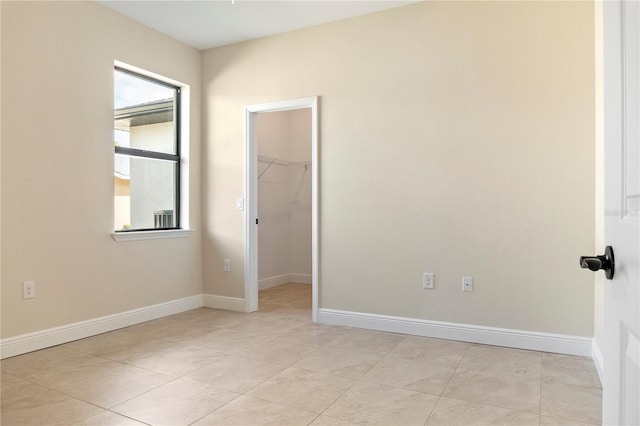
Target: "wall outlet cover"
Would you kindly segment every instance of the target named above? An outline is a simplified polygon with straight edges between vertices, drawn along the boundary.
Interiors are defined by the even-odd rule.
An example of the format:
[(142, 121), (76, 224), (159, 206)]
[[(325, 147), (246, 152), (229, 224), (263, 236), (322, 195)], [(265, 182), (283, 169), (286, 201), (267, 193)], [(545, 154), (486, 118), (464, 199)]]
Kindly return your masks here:
[(35, 296), (36, 286), (35, 281), (27, 281), (23, 282), (23, 299), (30, 299), (35, 298)]
[(426, 272), (424, 273), (423, 274), (423, 289), (433, 289), (434, 287), (434, 275), (435, 274)]
[(471, 277), (463, 277), (462, 280), (462, 291), (465, 292), (469, 292), (473, 291), (473, 278)]

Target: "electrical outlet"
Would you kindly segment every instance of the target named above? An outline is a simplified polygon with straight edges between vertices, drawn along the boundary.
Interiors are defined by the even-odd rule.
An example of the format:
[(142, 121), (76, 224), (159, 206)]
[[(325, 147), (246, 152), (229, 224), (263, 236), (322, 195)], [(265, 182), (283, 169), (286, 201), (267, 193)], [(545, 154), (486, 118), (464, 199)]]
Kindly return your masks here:
[(473, 281), (472, 277), (463, 277), (462, 280), (462, 291), (465, 292), (469, 292), (473, 291)]
[(423, 272), (423, 289), (433, 289), (434, 287), (434, 274), (425, 272), (424, 274)]
[(231, 263), (230, 259), (224, 259), (224, 271), (228, 272), (231, 271)]
[(36, 286), (35, 281), (25, 281), (27, 282), (23, 282), (23, 299), (30, 299), (35, 298), (35, 296)]

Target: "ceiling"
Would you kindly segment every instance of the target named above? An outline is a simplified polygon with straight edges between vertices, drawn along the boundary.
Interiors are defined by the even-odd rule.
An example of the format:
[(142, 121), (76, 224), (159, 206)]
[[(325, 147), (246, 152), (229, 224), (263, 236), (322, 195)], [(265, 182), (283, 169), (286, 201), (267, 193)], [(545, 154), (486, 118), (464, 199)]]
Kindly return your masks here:
[(285, 32), (406, 5), (416, 1), (402, 1), (398, 0), (386, 1), (371, 0), (367, 1), (266, 1), (245, 1), (241, 0), (207, 1), (124, 0), (95, 0), (100, 4), (193, 47), (202, 50)]

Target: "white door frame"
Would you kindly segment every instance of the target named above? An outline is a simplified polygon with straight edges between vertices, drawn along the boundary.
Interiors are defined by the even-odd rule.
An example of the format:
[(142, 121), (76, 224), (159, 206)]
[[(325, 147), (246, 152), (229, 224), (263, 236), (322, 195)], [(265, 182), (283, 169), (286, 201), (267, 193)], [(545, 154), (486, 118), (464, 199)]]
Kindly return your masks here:
[(258, 310), (258, 225), (256, 224), (258, 203), (257, 129), (256, 124), (257, 115), (261, 113), (311, 108), (312, 122), (311, 172), (312, 178), (312, 321), (317, 323), (318, 315), (319, 266), (319, 206), (318, 177), (320, 168), (318, 150), (318, 97), (303, 98), (246, 106), (245, 111), (245, 196), (246, 200), (245, 213), (245, 246), (244, 260), (245, 312), (252, 312)]

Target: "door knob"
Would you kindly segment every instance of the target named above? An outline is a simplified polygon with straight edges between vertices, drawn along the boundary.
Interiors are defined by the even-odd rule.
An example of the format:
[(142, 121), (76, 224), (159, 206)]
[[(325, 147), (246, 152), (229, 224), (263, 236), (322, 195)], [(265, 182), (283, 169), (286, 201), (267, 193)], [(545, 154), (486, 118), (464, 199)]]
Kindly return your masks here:
[(579, 261), (581, 268), (588, 269), (592, 271), (604, 270), (606, 278), (610, 280), (613, 278), (614, 274), (615, 266), (615, 262), (613, 249), (610, 245), (605, 248), (605, 254), (597, 256), (581, 256)]

